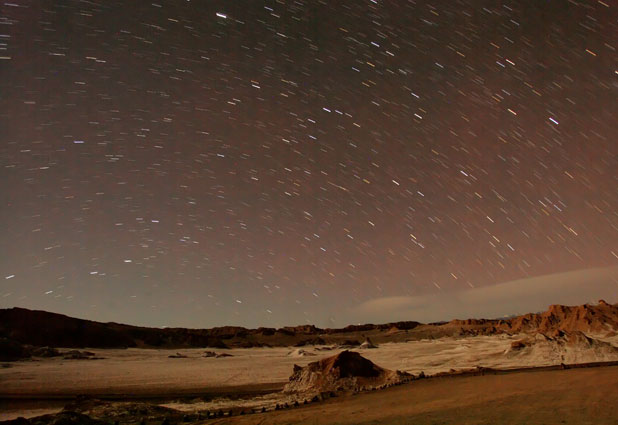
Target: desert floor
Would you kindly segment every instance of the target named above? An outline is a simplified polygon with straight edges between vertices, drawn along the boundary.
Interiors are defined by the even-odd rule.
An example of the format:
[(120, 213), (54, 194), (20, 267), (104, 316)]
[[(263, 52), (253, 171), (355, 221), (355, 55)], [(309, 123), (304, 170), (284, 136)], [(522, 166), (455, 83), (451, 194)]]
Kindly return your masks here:
[[(203, 357), (205, 349), (160, 350), (142, 349), (91, 349), (100, 360), (69, 360), (53, 358), (6, 363), (0, 370), (0, 421), (22, 415), (27, 417), (59, 410), (69, 398), (82, 394), (118, 399), (145, 398), (181, 410), (216, 409), (239, 405), (238, 396), (253, 397), (239, 404), (254, 407), (267, 406), (277, 402), (275, 394), (263, 395), (281, 389), (290, 376), (294, 364), (302, 365), (335, 354), (341, 350), (322, 350), (318, 347), (302, 347), (308, 355), (300, 355), (295, 347), (213, 350), (233, 355), (221, 358)], [(551, 350), (536, 350), (519, 353), (508, 353), (511, 343), (523, 336), (496, 335), (461, 338), (449, 338), (382, 344), (376, 349), (356, 350), (382, 367), (418, 374), (422, 371), (427, 375), (479, 366), (503, 369), (560, 364), (618, 360), (618, 356), (603, 357), (591, 351), (567, 358)], [(435, 408), (437, 413), (453, 397), (453, 409), (460, 405), (473, 410), (476, 402), (500, 403), (507, 392), (525, 413), (529, 402), (538, 409), (542, 407), (535, 400), (544, 400), (539, 391), (564, 391), (560, 397), (574, 397), (567, 389), (555, 385), (548, 372), (534, 381), (539, 389), (521, 387), (528, 381), (525, 374), (485, 377), (476, 382), (483, 382), (487, 390), (478, 390), (469, 378), (452, 378), (453, 385), (462, 386), (459, 391), (450, 391), (450, 384), (441, 384), (439, 379), (434, 381), (419, 381), (420, 388), (435, 389), (435, 399), (423, 398), (413, 402), (416, 414)], [(595, 405), (604, 408), (595, 413), (603, 416), (607, 397), (617, 397), (616, 386), (612, 387), (613, 394), (606, 388), (604, 397), (588, 398), (586, 387), (597, 395), (603, 386), (581, 382), (581, 390), (577, 389), (579, 400), (591, 408)], [(617, 368), (603, 368), (598, 370), (565, 372), (564, 377), (591, 375), (599, 379), (610, 373), (618, 383)], [(330, 405), (330, 401), (308, 410), (315, 413)], [(377, 410), (379, 405), (388, 401), (384, 399), (371, 409), (359, 409), (366, 412)], [(353, 406), (361, 395), (345, 402)], [(417, 396), (415, 386), (404, 386)], [(186, 358), (169, 358), (179, 352)], [(514, 384), (505, 386), (500, 383), (512, 380)], [(395, 405), (404, 402), (402, 397)]]
[(618, 366), (600, 368), (518, 372), (501, 375), (432, 378), (382, 390), (339, 397), (323, 402), (294, 409), (208, 421), (207, 424), (273, 424), (301, 424), (314, 425), (337, 424), (435, 425), (442, 424), (474, 425), (517, 424), (564, 424), (585, 425), (618, 424)]
[[(266, 390), (279, 387), (287, 381), (295, 364), (302, 365), (336, 353), (341, 350), (320, 351), (318, 347), (301, 347), (308, 355), (296, 355), (292, 347), (213, 350), (219, 353), (229, 353), (233, 357), (215, 358), (202, 357), (206, 349), (159, 350), (149, 349), (88, 349), (103, 359), (93, 360), (69, 360), (54, 358), (15, 362), (6, 368), (0, 368), (0, 398), (10, 395), (27, 396), (72, 396), (80, 394), (154, 396), (166, 394), (205, 394), (228, 389), (232, 392), (254, 388)], [(496, 335), (461, 338), (446, 338), (398, 343), (385, 343), (374, 349), (357, 350), (365, 357), (387, 369), (429, 374), (479, 366), (494, 368), (511, 368), (569, 363), (618, 360), (615, 355), (610, 358), (600, 358), (591, 354), (565, 360), (551, 351), (536, 351), (519, 355), (505, 354), (512, 342), (525, 336)], [(177, 353), (184, 354), (187, 358), (168, 358)], [(618, 341), (612, 341), (617, 347)]]

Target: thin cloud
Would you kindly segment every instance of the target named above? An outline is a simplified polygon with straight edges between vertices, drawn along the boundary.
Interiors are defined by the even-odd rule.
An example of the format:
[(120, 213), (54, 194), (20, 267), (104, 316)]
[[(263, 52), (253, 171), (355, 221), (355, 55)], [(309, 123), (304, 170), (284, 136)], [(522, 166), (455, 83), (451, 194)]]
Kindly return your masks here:
[(426, 323), (461, 318), (496, 318), (516, 314), (521, 314), (546, 310), (549, 305), (554, 304), (574, 305), (593, 302), (603, 298), (609, 302), (618, 302), (618, 267), (587, 269), (511, 281), (491, 286), (461, 291), (417, 296), (401, 296), (377, 298), (363, 303), (353, 309), (352, 320), (356, 322), (382, 322), (406, 320), (414, 320)]

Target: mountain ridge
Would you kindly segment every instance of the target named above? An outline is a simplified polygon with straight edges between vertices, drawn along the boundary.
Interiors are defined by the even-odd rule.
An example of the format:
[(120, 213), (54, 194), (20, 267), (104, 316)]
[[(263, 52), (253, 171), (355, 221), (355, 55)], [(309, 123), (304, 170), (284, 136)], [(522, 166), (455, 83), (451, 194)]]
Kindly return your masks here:
[(129, 347), (154, 348), (208, 347), (223, 348), (246, 348), (260, 346), (275, 346), (310, 345), (320, 341), (327, 343), (337, 343), (370, 334), (380, 342), (413, 340), (451, 336), (527, 333), (536, 332), (546, 334), (558, 331), (593, 333), (604, 333), (618, 332), (618, 304), (610, 304), (602, 300), (597, 305), (587, 304), (576, 306), (550, 305), (546, 312), (525, 314), (505, 319), (457, 319), (446, 322), (427, 324), (411, 321), (393, 322), (382, 324), (349, 325), (343, 328), (323, 329), (310, 325), (288, 326), (280, 328), (259, 327), (251, 329), (238, 326), (226, 326), (203, 329), (173, 328), (152, 328), (111, 322), (105, 323), (71, 317), (62, 314), (16, 307), (0, 310), (0, 338), (34, 346), (70, 347), (75, 348), (125, 348)]

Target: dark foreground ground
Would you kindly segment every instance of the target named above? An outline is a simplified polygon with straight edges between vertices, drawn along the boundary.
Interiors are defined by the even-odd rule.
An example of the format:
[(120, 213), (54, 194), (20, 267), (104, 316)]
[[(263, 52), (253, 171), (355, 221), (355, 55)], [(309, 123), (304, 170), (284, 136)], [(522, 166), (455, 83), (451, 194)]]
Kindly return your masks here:
[(410, 384), (379, 391), (339, 397), (323, 402), (295, 409), (211, 420), (204, 422), (210, 424), (355, 424), (430, 425), (447, 424), (493, 425), (500, 424), (564, 424), (583, 425), (618, 424), (618, 366), (592, 368), (526, 372), (498, 375), (438, 378), (416, 381)]
[(179, 425), (185, 423), (206, 425), (210, 424), (267, 425), (300, 424), (314, 425), (332, 424), (443, 425), (447, 424), (478, 425), (527, 424), (618, 425), (618, 365), (606, 363), (582, 365), (571, 369), (547, 368), (532, 370), (502, 371), (478, 370), (472, 374), (444, 376), (418, 380), (399, 386), (356, 394), (341, 394), (322, 401), (281, 410), (241, 415), (238, 409), (231, 416), (207, 418), (209, 414), (187, 414), (160, 406), (155, 401), (125, 402), (111, 402), (87, 398), (70, 402), (61, 413), (0, 423), (19, 425)]

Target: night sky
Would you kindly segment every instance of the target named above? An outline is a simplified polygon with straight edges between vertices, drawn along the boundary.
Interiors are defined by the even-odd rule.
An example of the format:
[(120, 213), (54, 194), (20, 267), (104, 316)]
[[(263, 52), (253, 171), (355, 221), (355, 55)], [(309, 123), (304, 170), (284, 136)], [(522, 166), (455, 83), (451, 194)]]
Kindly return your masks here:
[[(608, 293), (618, 299), (618, 5), (610, 0), (466, 0), (228, 1), (8, 0), (0, 5), (0, 224), (0, 307), (24, 306), (98, 320), (148, 325), (207, 327), (232, 323), (252, 327), (313, 323), (320, 326), (339, 326), (367, 320), (359, 306), (385, 299), (425, 298), (427, 312), (451, 294), (464, 294), (501, 283), (558, 273), (581, 277), (587, 268), (607, 279)], [(586, 283), (576, 283), (582, 303), (598, 296)], [(392, 320), (387, 303), (371, 320)], [(428, 319), (410, 310), (407, 320)], [(514, 313), (504, 299), (503, 314)]]

